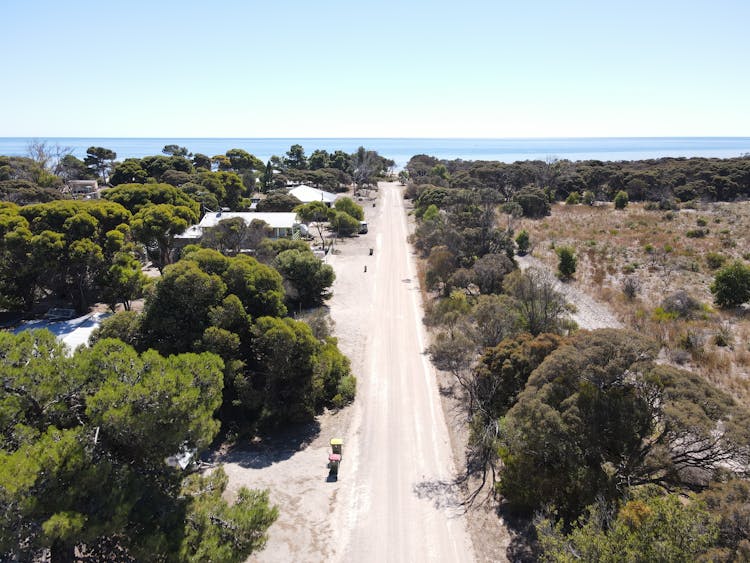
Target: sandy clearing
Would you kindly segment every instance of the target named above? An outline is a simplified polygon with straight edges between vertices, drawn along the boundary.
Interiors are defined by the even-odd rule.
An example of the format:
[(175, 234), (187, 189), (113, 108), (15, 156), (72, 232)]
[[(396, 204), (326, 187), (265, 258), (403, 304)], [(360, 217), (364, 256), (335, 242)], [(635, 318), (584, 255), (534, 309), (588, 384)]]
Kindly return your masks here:
[[(563, 283), (555, 278), (555, 289), (564, 295), (567, 301), (575, 306), (576, 311), (571, 316), (580, 329), (591, 330), (602, 328), (623, 328), (622, 324), (616, 317), (609, 307), (595, 300), (582, 289), (576, 286), (576, 282)], [(515, 258), (522, 270), (532, 266), (544, 270), (550, 270), (543, 262), (532, 256), (529, 255)]]

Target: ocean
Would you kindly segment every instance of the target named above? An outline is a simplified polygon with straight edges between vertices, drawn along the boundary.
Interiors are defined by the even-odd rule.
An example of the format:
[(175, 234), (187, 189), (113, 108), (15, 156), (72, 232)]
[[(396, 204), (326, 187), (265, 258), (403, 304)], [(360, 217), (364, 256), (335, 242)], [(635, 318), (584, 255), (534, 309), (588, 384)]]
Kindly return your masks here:
[(160, 154), (164, 145), (173, 144), (186, 147), (189, 151), (210, 156), (221, 154), (232, 148), (241, 148), (265, 161), (273, 155), (283, 156), (293, 143), (302, 145), (307, 155), (316, 149), (324, 149), (330, 152), (337, 150), (353, 153), (361, 146), (394, 160), (397, 168), (402, 168), (415, 154), (425, 154), (442, 159), (489, 160), (508, 162), (528, 160), (567, 159), (572, 161), (593, 159), (605, 161), (636, 160), (666, 157), (706, 157), (727, 158), (750, 154), (750, 137), (665, 137), (591, 138), (515, 138), (495, 139), (473, 138), (71, 138), (52, 137), (48, 138), (0, 137), (0, 155), (26, 156), (29, 143), (35, 140), (70, 148), (77, 157), (83, 158), (89, 146), (101, 146), (115, 151), (118, 160)]

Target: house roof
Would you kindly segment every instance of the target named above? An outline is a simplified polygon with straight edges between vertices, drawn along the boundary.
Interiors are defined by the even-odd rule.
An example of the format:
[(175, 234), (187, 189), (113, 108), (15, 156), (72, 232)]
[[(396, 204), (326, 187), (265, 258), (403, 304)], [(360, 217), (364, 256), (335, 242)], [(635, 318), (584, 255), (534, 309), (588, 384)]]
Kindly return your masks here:
[(339, 197), (335, 194), (302, 184), (289, 190), (289, 194), (292, 195), (304, 203), (309, 203), (315, 201), (323, 201), (324, 203), (331, 204)]
[(200, 229), (214, 227), (222, 220), (238, 217), (243, 219), (249, 225), (255, 218), (263, 221), (273, 228), (286, 228), (290, 229), (298, 222), (296, 214), (292, 212), (214, 212), (205, 214), (198, 226)]

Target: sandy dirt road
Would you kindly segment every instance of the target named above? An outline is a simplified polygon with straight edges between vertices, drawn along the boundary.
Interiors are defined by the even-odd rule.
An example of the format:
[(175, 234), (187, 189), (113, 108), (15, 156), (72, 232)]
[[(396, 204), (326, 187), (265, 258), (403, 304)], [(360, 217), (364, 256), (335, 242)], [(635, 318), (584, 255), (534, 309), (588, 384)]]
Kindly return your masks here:
[(334, 308), (336, 326), (351, 324), (344, 316), (356, 312), (365, 330), (363, 377), (359, 379), (358, 400), (354, 413), (341, 479), (353, 485), (343, 490), (333, 516), (341, 527), (337, 542), (344, 548), (339, 554), (344, 561), (378, 561), (399, 562), (428, 561), (473, 561), (473, 553), (463, 517), (450, 483), (455, 475), (452, 453), (433, 368), (424, 352), (425, 346), (421, 301), (415, 265), (407, 239), (407, 222), (401, 190), (396, 184), (381, 184), (378, 213), (373, 232), (376, 237), (373, 259), (361, 273), (366, 279), (352, 296), (358, 303), (344, 309)]
[[(433, 369), (426, 355), (420, 295), (412, 252), (407, 242), (408, 228), (401, 190), (396, 183), (382, 183), (376, 200), (362, 202), (371, 231), (366, 235), (336, 243), (336, 254), (327, 258), (337, 274), (329, 307), (340, 349), (351, 359), (353, 372), (358, 378), (358, 392), (355, 404), (335, 414), (325, 413), (307, 437), (294, 436), (251, 447), (241, 446), (218, 458), (230, 478), (226, 497), (232, 498), (240, 486), (270, 489), (272, 502), (280, 507), (280, 517), (270, 529), (266, 548), (249, 559), (258, 562), (319, 561), (371, 562), (473, 561), (474, 555), (458, 493), (451, 484), (455, 475), (453, 456)], [(329, 480), (326, 465), (330, 437), (344, 438), (343, 458), (338, 480)]]
[[(362, 201), (371, 231), (366, 235), (336, 242), (334, 254), (327, 259), (337, 272), (329, 307), (340, 349), (349, 357), (358, 380), (356, 402), (342, 411), (321, 415), (307, 433), (267, 439), (260, 444), (239, 446), (215, 459), (223, 464), (230, 481), (225, 495), (232, 500), (240, 486), (269, 489), (271, 501), (279, 507), (279, 518), (270, 528), (267, 546), (248, 560), (270, 563), (320, 561), (372, 562), (474, 561), (474, 554), (458, 492), (452, 485), (455, 473), (450, 442), (433, 369), (426, 355), (421, 303), (414, 260), (407, 242), (408, 226), (400, 187), (394, 183), (383, 183), (375, 199)], [(326, 467), (331, 437), (344, 439), (343, 457), (338, 480), (329, 479)]]

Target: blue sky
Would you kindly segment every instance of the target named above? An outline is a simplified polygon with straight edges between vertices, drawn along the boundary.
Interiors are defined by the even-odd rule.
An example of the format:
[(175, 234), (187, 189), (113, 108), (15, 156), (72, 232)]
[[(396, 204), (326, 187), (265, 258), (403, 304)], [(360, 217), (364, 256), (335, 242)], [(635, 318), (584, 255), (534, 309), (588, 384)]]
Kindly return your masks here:
[(0, 136), (331, 137), (743, 136), (750, 136), (750, 2), (746, 0), (663, 0), (616, 2), (571, 0), (353, 1), (326, 0), (226, 1), (84, 1), (0, 0)]

